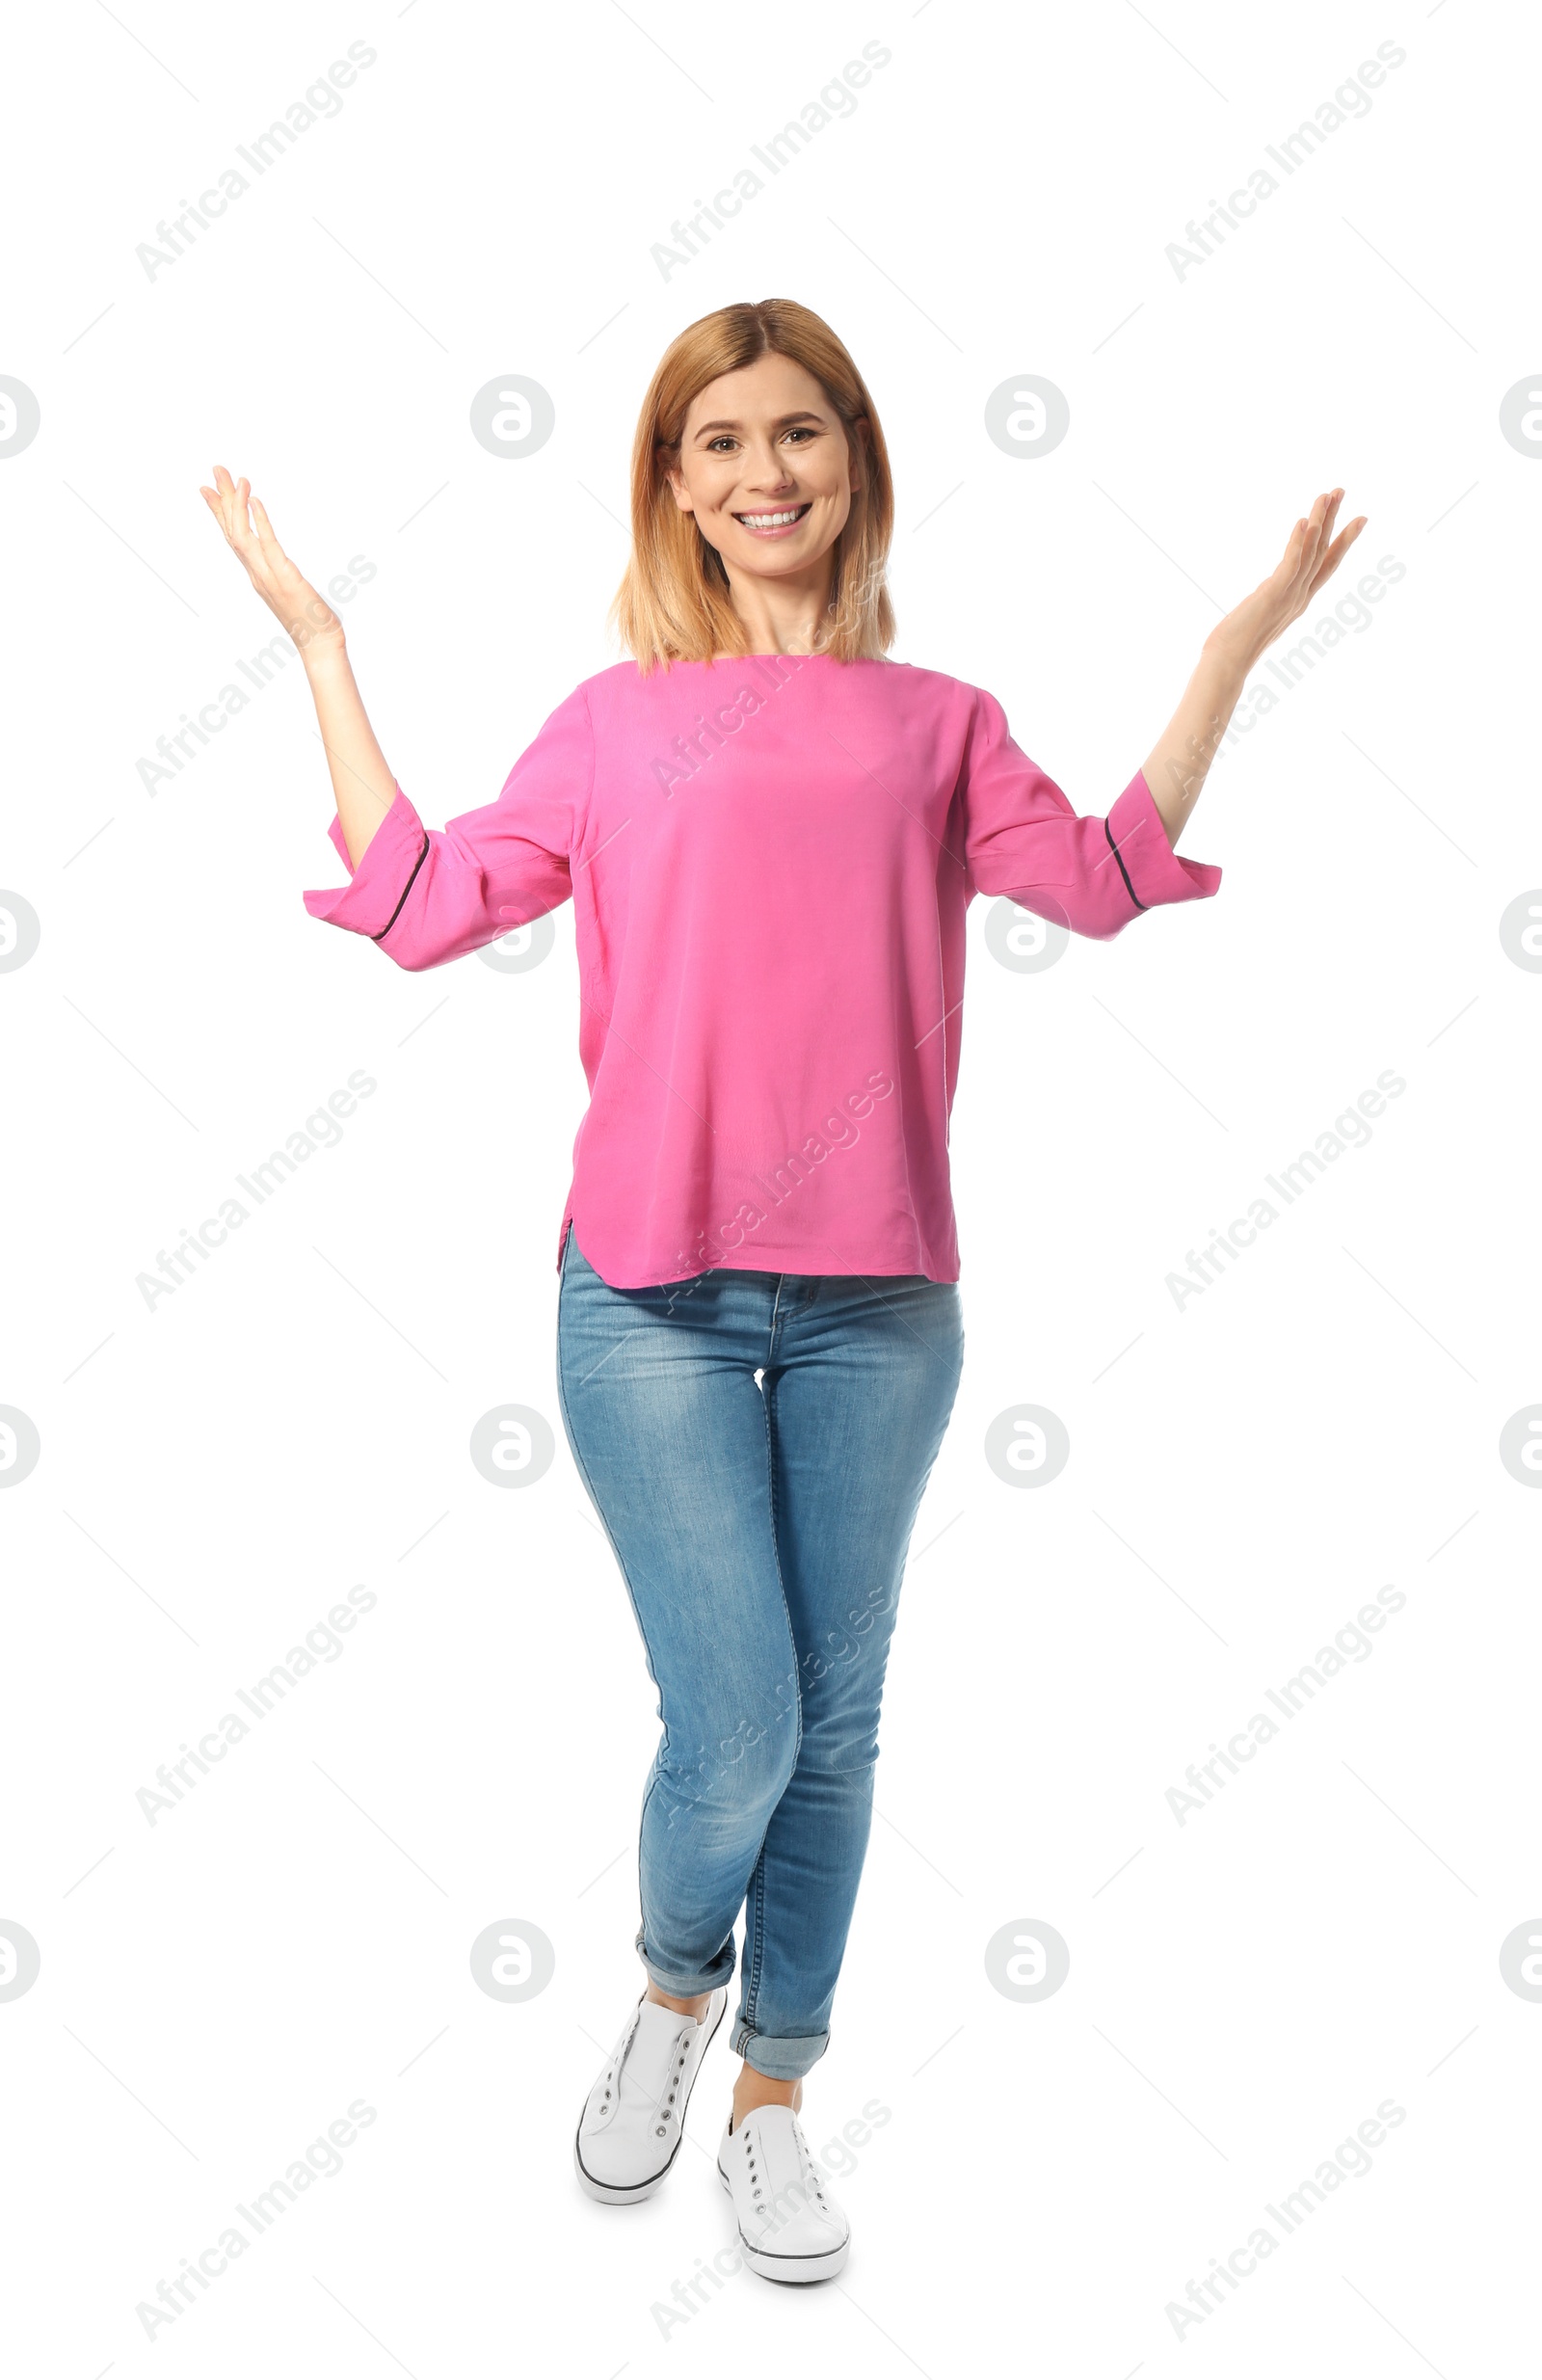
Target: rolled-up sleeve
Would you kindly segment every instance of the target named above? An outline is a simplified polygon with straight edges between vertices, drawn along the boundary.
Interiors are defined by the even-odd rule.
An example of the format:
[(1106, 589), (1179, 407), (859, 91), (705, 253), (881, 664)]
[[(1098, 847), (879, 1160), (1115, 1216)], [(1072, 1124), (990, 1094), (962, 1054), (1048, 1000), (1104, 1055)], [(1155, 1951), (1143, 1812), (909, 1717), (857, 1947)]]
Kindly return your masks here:
[(443, 829), (428, 829), (400, 787), (355, 869), (336, 816), (327, 830), (351, 877), (341, 888), (305, 891), (303, 900), (311, 917), (372, 939), (400, 966), (412, 972), (433, 968), (485, 946), (559, 906), (572, 895), (571, 864), (593, 786), (594, 740), (585, 688), (579, 687), (548, 718), (511, 772), (496, 801), (450, 819)]
[(961, 778), (965, 857), (970, 892), (1005, 896), (1021, 907), (1093, 938), (1109, 939), (1146, 909), (1213, 896), (1221, 882), (1221, 868), (1181, 857), (1173, 850), (1143, 773), (1138, 771), (1104, 816), (1077, 815), (1060, 787), (1018, 747), (996, 699), (977, 688)]

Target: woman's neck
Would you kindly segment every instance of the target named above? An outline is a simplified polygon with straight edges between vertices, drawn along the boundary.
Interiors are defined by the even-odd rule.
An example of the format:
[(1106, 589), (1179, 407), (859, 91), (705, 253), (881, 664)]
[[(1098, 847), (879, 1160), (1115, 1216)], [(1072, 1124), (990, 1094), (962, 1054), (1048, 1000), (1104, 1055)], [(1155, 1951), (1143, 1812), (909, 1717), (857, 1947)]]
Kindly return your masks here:
[(812, 575), (793, 580), (746, 578), (730, 574), (729, 600), (742, 626), (749, 646), (755, 654), (772, 653), (792, 657), (807, 657), (818, 650), (819, 638), (828, 626), (831, 586), (830, 556), (819, 557), (822, 565)]

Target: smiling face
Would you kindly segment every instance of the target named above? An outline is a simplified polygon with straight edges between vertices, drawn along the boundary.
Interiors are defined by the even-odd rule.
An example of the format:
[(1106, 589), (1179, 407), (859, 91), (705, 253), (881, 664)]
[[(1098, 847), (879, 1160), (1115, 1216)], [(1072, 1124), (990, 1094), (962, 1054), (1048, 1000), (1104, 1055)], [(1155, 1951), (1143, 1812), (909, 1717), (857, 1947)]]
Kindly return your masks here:
[(667, 473), (679, 509), (694, 513), (704, 539), (719, 553), (731, 582), (740, 575), (829, 586), (832, 548), (850, 516), (852, 493), (861, 486), (861, 456), (849, 446), (843, 423), (817, 378), (787, 357), (772, 353), (708, 383), (689, 406), (682, 433), (678, 465)]

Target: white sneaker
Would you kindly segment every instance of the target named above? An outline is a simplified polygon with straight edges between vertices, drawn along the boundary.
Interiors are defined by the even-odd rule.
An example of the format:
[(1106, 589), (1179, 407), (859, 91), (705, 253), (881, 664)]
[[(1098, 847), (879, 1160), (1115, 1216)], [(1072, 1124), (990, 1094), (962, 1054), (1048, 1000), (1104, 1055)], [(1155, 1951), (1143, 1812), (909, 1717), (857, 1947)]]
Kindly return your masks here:
[(717, 2158), (719, 2175), (732, 2201), (745, 2262), (761, 2277), (787, 2283), (808, 2283), (831, 2277), (844, 2267), (849, 2250), (849, 2225), (843, 2211), (826, 2195), (793, 2109), (773, 2102), (754, 2109), (737, 2128), (725, 2128)]
[(700, 2020), (650, 2000), (646, 1988), (586, 2101), (573, 2145), (578, 2180), (590, 2196), (605, 2203), (629, 2203), (647, 2198), (662, 2184), (678, 2152), (689, 2097), (705, 2052), (726, 2012), (728, 1992), (725, 1986), (715, 1992)]

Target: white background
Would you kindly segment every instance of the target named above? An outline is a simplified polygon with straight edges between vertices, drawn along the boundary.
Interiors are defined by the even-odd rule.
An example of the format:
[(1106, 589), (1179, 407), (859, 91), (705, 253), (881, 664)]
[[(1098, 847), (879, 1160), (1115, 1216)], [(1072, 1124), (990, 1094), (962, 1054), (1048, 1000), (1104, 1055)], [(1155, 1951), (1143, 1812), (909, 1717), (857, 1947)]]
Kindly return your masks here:
[[(1532, 739), (1538, 472), (1498, 431), (1503, 392), (1534, 371), (1536, 30), (1520, 9), (845, 6), (804, 12), (338, 6), (245, 12), (71, 0), (11, 24), (5, 371), (37, 392), (42, 429), (0, 468), (11, 700), (3, 882), (41, 918), (37, 956), (0, 980), (13, 1137), (1, 1397), (40, 1431), (40, 1464), (4, 1498), (7, 1867), (0, 1916), (41, 1945), (39, 1981), (1, 2008), (11, 2365), (31, 2374), (720, 2373), (735, 2359), (883, 2377), (1006, 2370), (1481, 2375), (1533, 2333), (1538, 2007), (1504, 1985), (1499, 1944), (1537, 1913), (1535, 1496), (1499, 1461), (1501, 1427), (1536, 1394), (1534, 975), (1504, 956), (1498, 919), (1542, 878)], [(874, 2099), (892, 2112), (835, 2187), (855, 2226), (846, 2274), (807, 2295), (737, 2276), (666, 2332), (654, 2308), (731, 2236), (712, 2163), (732, 2061), (713, 2049), (668, 2193), (624, 2213), (580, 2197), (569, 2154), (580, 2100), (636, 1993), (635, 1812), (657, 1725), (625, 1596), (562, 1439), (554, 1388), (555, 1238), (583, 1099), (571, 906), (541, 967), (411, 974), (305, 914), (301, 888), (337, 883), (327, 776), (298, 662), (152, 797), (136, 769), (272, 632), (197, 493), (217, 459), (249, 475), (304, 569), (376, 563), (347, 614), (353, 659), (387, 757), (431, 822), (491, 799), (550, 709), (605, 665), (636, 408), (668, 338), (722, 302), (777, 294), (822, 312), (868, 378), (893, 452), (897, 655), (985, 684), (1080, 811), (1104, 811), (1156, 739), (1216, 617), (1265, 575), (1319, 489), (1370, 517), (1350, 571), (1394, 556), (1399, 583), (1216, 764), (1183, 849), (1225, 867), (1221, 893), (1025, 976), (993, 959), (975, 904), (954, 1144), (967, 1377), (917, 1526), (889, 1679), (873, 1840), (828, 2052), (806, 2087), (815, 2149)], [(153, 1828), (135, 1797), (358, 1581), (379, 1596), (345, 1646)], [(194, 1278), (149, 1312), (135, 1281), (359, 1067), (378, 1092)], [(378, 53), (350, 93), (177, 261), (148, 279), (134, 251), (359, 39)], [(1389, 1582), (1406, 1606), (1243, 1773), (1180, 1827), (1166, 1793)], [(665, 278), (650, 250), (872, 40), (891, 63), (707, 250)], [(151, 2341), (135, 2313), (358, 2098), (378, 2113), (342, 2161)], [(1166, 1280), (1388, 1068), (1407, 1090), (1219, 1281), (1179, 1309)], [(1165, 252), (1388, 40), (1405, 63), (1221, 248), (1180, 279)], [(1406, 2118), (1270, 2259), (1180, 2340), (1165, 2311), (1389, 2098)], [(506, 1399), (547, 1416), (558, 1454), (539, 1483), (501, 1493), (471, 1467), (471, 1426)], [(1050, 1406), (1072, 1435), (1064, 1475), (1024, 1494), (986, 1466), (986, 1428), (1017, 1400)], [(494, 458), (468, 432), (473, 392), (514, 371), (551, 391), (557, 429), (539, 455)], [(1052, 456), (1006, 455), (984, 433), (987, 395), (1024, 372), (1065, 389), (1072, 430)], [(549, 1988), (510, 2007), (472, 1982), (469, 1943), (500, 1918), (540, 1926), (557, 1953)], [(1072, 1949), (1064, 1988), (1024, 2006), (989, 1982), (985, 1943), (1015, 1920), (1052, 1924)]]

